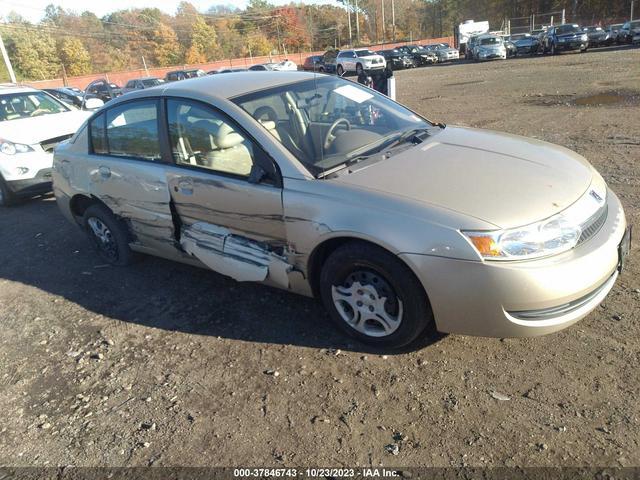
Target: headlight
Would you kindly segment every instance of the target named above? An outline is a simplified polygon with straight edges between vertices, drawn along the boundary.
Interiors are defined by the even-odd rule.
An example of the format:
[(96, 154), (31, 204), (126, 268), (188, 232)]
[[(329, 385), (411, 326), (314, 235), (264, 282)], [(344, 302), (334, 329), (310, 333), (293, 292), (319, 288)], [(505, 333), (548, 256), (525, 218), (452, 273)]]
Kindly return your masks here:
[(582, 226), (587, 225), (590, 219), (606, 207), (606, 188), (603, 181), (601, 185), (590, 187), (587, 193), (576, 202), (564, 211), (540, 222), (517, 228), (495, 231), (466, 231), (462, 232), (482, 257), (488, 260), (523, 260), (558, 254), (574, 248), (578, 242), (582, 233)]
[(24, 153), (34, 151), (29, 145), (14, 143), (6, 140), (0, 139), (0, 152), (6, 155), (14, 155), (17, 153)]
[(587, 41), (588, 40), (588, 36), (585, 34), (584, 33), (581, 37), (582, 42), (583, 41)]

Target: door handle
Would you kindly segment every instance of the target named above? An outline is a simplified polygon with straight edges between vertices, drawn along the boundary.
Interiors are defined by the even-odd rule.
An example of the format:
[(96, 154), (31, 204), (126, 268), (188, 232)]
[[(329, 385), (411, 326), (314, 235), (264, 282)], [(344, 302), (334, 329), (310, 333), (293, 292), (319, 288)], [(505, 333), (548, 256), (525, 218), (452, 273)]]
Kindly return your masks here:
[(101, 177), (105, 178), (109, 178), (111, 175), (111, 171), (108, 167), (104, 166), (100, 166), (98, 170)]
[(191, 181), (187, 181), (183, 180), (178, 182), (178, 185), (174, 187), (174, 190), (181, 193), (185, 195), (192, 195), (193, 193), (193, 182)]

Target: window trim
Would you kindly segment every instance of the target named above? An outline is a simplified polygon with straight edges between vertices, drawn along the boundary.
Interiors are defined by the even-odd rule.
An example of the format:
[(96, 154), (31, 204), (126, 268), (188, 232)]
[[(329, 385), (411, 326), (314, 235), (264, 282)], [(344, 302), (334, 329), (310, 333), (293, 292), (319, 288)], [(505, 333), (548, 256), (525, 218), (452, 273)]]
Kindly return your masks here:
[[(89, 154), (117, 159), (130, 160), (154, 164), (167, 164), (166, 157), (163, 151), (162, 125), (161, 118), (160, 97), (144, 97), (123, 101), (104, 109), (99, 110), (96, 114), (89, 119), (88, 123), (89, 131)], [(156, 119), (160, 156), (158, 160), (151, 160), (133, 156), (117, 155), (113, 155), (109, 153), (97, 153), (94, 151), (92, 130), (93, 122), (101, 115), (103, 115), (104, 141), (108, 152), (110, 151), (107, 130), (107, 116), (108, 112), (126, 105), (144, 102), (155, 103), (156, 109)]]
[(196, 165), (177, 163), (173, 155), (172, 150), (171, 139), (169, 134), (168, 101), (171, 100), (194, 105), (210, 111), (221, 116), (223, 121), (227, 121), (235, 128), (248, 140), (252, 143), (254, 149), (259, 154), (252, 156), (253, 162), (265, 170), (269, 175), (272, 182), (261, 182), (254, 185), (269, 186), (277, 188), (282, 188), (283, 184), (282, 175), (278, 164), (266, 151), (256, 139), (237, 121), (221, 109), (206, 102), (187, 97), (176, 96), (172, 95), (167, 95), (162, 97), (162, 107), (164, 110), (164, 122), (165, 143), (169, 159), (171, 164), (178, 168), (182, 168), (233, 179), (242, 180), (249, 184), (249, 176), (245, 176), (213, 169)]

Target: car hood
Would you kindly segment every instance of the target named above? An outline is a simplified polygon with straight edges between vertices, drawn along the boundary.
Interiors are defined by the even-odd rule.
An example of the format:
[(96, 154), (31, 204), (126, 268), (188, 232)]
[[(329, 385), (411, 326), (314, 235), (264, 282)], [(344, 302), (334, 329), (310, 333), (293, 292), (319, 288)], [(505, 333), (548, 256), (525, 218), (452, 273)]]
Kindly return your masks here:
[(546, 218), (568, 207), (586, 191), (593, 179), (593, 169), (583, 157), (565, 148), (529, 138), (483, 130), (448, 126), (423, 143), (407, 149), (387, 159), (337, 177), (335, 181), (449, 209), (487, 222), (502, 228), (521, 226)]
[(384, 60), (384, 57), (380, 55), (368, 55), (366, 56), (358, 57), (359, 59), (364, 60), (369, 60), (380, 59)]
[(46, 140), (75, 133), (82, 124), (93, 112), (77, 110), (56, 114), (50, 114), (33, 117), (0, 122), (0, 137), (15, 143), (33, 145)]

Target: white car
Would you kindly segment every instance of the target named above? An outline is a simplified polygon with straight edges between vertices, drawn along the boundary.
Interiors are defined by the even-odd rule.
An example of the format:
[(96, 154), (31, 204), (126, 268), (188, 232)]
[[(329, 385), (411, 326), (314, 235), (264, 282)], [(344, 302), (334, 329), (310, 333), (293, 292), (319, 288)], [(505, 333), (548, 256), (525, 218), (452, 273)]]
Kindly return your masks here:
[(357, 49), (353, 50), (343, 50), (338, 53), (336, 60), (336, 73), (341, 76), (347, 73), (354, 72), (358, 74), (365, 70), (371, 70), (384, 69), (386, 66), (386, 61), (384, 57), (368, 49)]
[(477, 61), (481, 61), (495, 59), (500, 59), (505, 60), (507, 57), (506, 47), (501, 36), (490, 34), (483, 34), (475, 38), (472, 51), (472, 58)]
[(273, 66), (273, 70), (278, 71), (297, 71), (298, 67), (296, 63), (287, 59), (283, 61), (276, 63)]
[[(78, 110), (62, 102), (45, 92), (25, 87), (8, 86), (0, 88), (0, 206), (10, 205), (15, 199), (45, 193), (51, 190), (51, 171), (54, 148), (61, 142), (71, 137), (92, 112)], [(91, 100), (102, 103), (96, 99)]]

